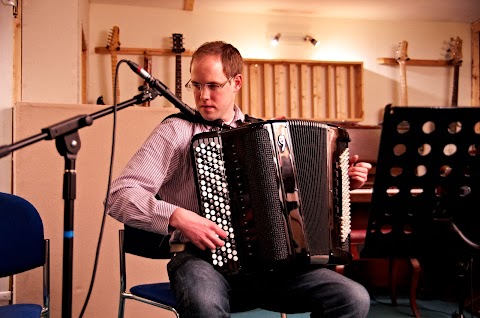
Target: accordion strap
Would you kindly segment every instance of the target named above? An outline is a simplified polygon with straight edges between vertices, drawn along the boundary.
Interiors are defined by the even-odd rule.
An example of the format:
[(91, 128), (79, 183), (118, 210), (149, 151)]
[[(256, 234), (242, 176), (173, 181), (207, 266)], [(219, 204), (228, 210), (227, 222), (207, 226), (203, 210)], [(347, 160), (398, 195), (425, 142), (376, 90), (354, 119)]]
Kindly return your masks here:
[(243, 122), (248, 123), (256, 123), (264, 121), (263, 119), (258, 118), (250, 116), (247, 114), (245, 114), (245, 121)]
[[(162, 122), (168, 119), (169, 118), (178, 118), (194, 123), (199, 123), (222, 128), (231, 129), (232, 127), (228, 125), (220, 123), (217, 121), (208, 121), (203, 118), (200, 116), (188, 116), (185, 114), (180, 112), (178, 113), (172, 114), (163, 119)], [(237, 125), (239, 126), (251, 123), (256, 123), (264, 121), (263, 119), (258, 118), (247, 115), (249, 114), (244, 114), (245, 118), (244, 122), (238, 121), (237, 120)]]
[(194, 123), (198, 123), (215, 127), (224, 128), (226, 128), (231, 127), (218, 120), (216, 121), (210, 121), (206, 120), (202, 117), (200, 115), (198, 112), (194, 115), (193, 116), (189, 116), (183, 113), (179, 112), (179, 113), (172, 114), (166, 117), (162, 120), (162, 122), (169, 118), (178, 118)]

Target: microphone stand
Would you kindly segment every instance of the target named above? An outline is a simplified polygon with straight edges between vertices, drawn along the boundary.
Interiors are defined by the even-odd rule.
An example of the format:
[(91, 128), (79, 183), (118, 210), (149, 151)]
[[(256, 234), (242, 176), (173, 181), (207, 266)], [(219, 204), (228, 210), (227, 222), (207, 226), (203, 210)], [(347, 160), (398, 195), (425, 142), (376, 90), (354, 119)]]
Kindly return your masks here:
[[(81, 144), (78, 130), (84, 127), (92, 125), (94, 120), (112, 113), (115, 109), (115, 106), (113, 106), (88, 115), (79, 115), (42, 129), (41, 133), (8, 145), (0, 146), (0, 158), (5, 156), (16, 150), (20, 149), (41, 140), (50, 140), (55, 139), (57, 151), (65, 158), (65, 168), (63, 180), (64, 218), (63, 261), (62, 294), (62, 318), (68, 318), (72, 317), (72, 289), (73, 255), (74, 219), (74, 201), (76, 197), (76, 170), (75, 165), (77, 155), (80, 149)], [(131, 99), (117, 105), (116, 109), (120, 110), (130, 106), (150, 101), (160, 95), (159, 91), (146, 89)]]

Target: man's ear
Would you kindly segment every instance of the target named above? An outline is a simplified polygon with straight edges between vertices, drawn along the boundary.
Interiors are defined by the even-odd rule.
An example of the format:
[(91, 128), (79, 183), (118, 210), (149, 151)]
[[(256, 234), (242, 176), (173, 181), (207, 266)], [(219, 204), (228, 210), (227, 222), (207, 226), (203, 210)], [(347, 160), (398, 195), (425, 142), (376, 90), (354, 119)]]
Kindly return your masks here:
[(237, 74), (232, 80), (235, 90), (238, 91), (241, 89), (243, 82), (243, 78), (242, 74)]

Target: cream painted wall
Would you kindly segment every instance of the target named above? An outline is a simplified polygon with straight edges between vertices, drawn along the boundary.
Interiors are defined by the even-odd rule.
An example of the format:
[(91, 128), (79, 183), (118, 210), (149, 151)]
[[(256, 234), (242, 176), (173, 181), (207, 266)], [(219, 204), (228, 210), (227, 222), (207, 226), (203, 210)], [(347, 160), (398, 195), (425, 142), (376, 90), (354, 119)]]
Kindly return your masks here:
[(79, 27), (79, 0), (73, 1), (46, 0), (42, 1), (25, 0), (23, 4), (22, 79), (22, 101), (77, 103), (80, 102), (79, 70), (80, 34)]
[[(94, 102), (99, 95), (106, 95), (105, 101), (111, 103), (111, 80), (110, 57), (94, 53), (94, 46), (105, 46), (108, 32), (115, 25), (119, 26), (121, 47), (171, 49), (170, 37), (172, 33), (184, 34), (184, 48), (193, 50), (204, 42), (214, 40), (225, 40), (236, 46), (245, 58), (345, 61), (362, 61), (364, 65), (364, 104), (365, 114), (363, 124), (377, 124), (381, 119), (384, 106), (389, 103), (396, 104), (399, 100), (399, 71), (397, 66), (378, 65), (377, 57), (394, 57), (398, 43), (406, 39), (409, 43), (409, 56), (414, 59), (443, 59), (450, 36), (459, 36), (464, 39), (463, 46), (464, 60), (460, 73), (459, 105), (470, 106), (471, 86), (470, 24), (404, 21), (400, 22), (318, 19), (301, 17), (265, 16), (224, 13), (203, 13), (121, 6), (92, 4), (90, 19), (90, 53), (89, 102)], [(407, 74), (409, 104), (417, 106), (446, 106), (450, 104), (451, 85), (453, 73), (450, 67), (408, 67)], [(174, 57), (154, 57), (152, 75), (174, 90)], [(141, 80), (124, 65), (120, 69), (119, 83), (122, 101), (134, 95)], [(316, 48), (302, 41), (283, 41), (277, 48), (270, 47), (269, 40), (278, 32), (290, 34), (310, 34), (320, 41), (320, 46)], [(188, 65), (191, 58), (183, 57), (182, 83), (189, 81)], [(183, 94), (185, 103), (193, 106), (192, 94), (184, 90)], [(164, 98), (158, 98), (151, 104), (162, 107), (170, 105)], [(118, 56), (142, 64), (143, 60), (141, 56)]]

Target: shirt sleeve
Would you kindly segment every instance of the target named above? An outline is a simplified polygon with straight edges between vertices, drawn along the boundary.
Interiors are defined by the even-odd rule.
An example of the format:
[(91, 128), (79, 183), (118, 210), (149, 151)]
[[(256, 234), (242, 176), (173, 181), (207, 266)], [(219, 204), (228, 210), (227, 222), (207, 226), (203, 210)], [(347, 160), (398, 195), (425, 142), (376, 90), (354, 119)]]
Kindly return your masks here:
[(191, 138), (192, 124), (186, 121), (177, 119), (169, 119), (157, 126), (140, 148), (130, 160), (118, 178), (112, 184), (107, 206), (109, 215), (121, 222), (130, 226), (165, 235), (169, 234), (169, 220), (177, 205), (155, 198), (162, 186), (169, 181), (182, 163), (182, 159), (188, 149)]

